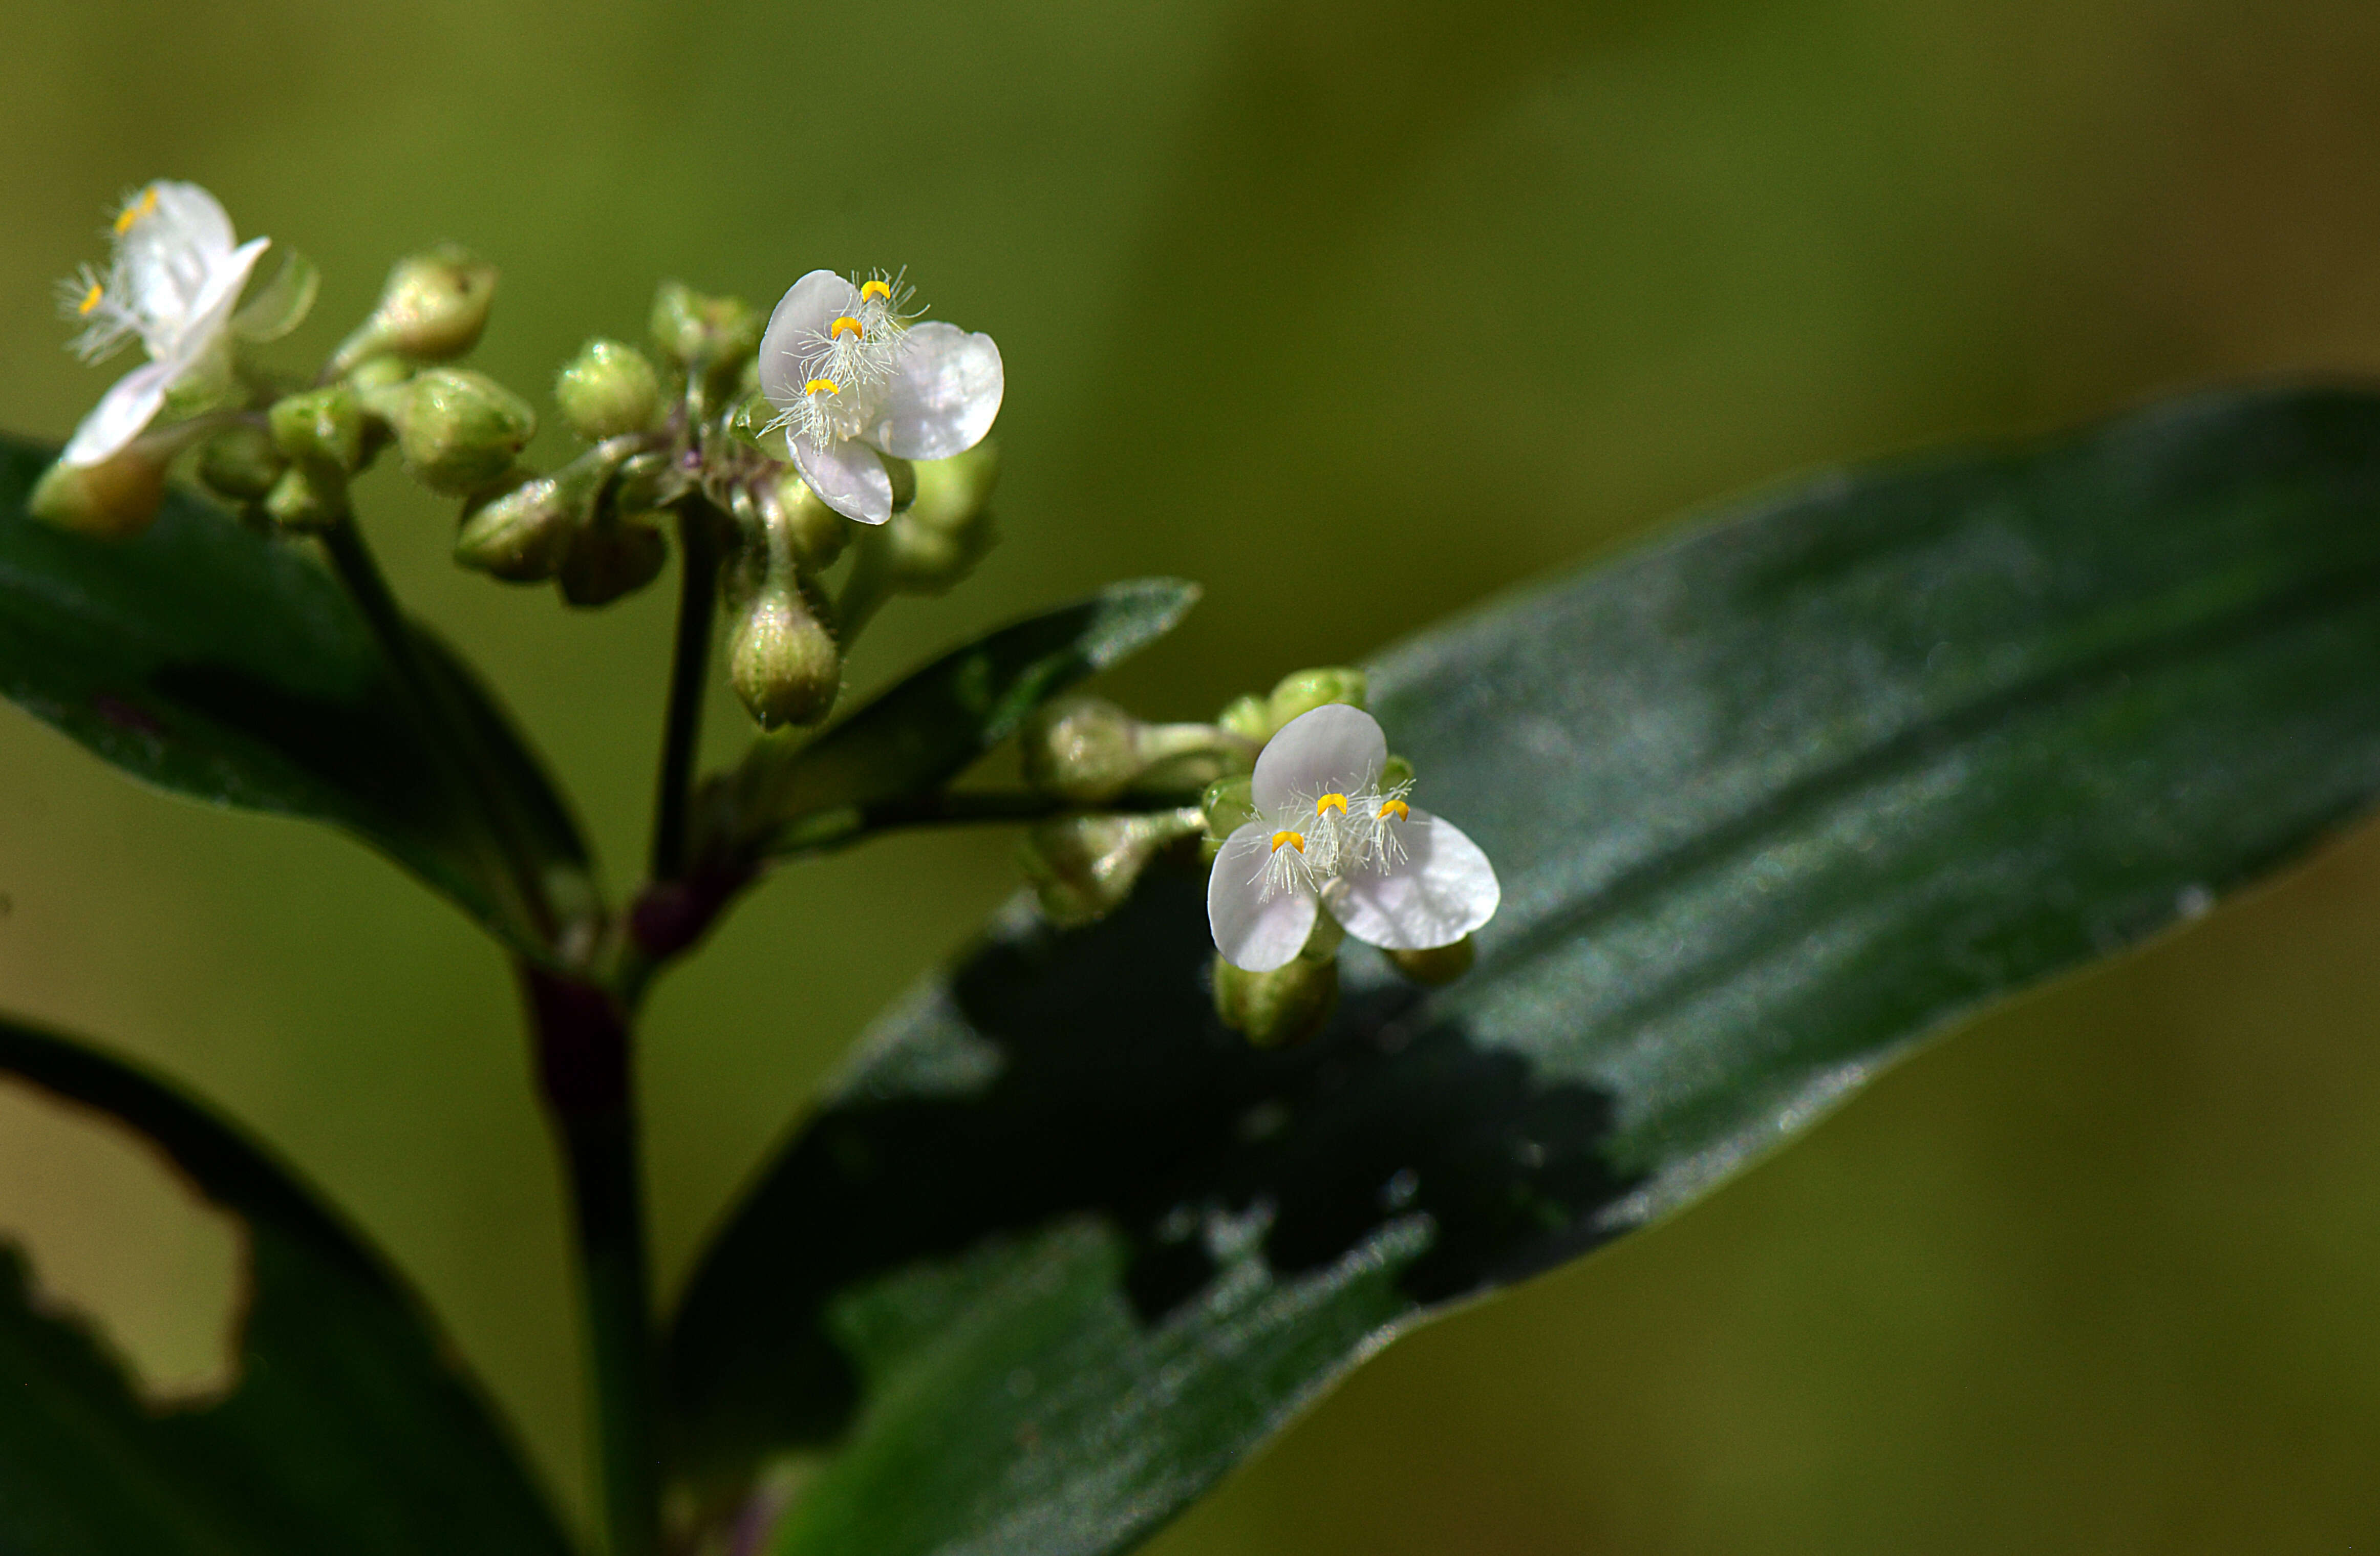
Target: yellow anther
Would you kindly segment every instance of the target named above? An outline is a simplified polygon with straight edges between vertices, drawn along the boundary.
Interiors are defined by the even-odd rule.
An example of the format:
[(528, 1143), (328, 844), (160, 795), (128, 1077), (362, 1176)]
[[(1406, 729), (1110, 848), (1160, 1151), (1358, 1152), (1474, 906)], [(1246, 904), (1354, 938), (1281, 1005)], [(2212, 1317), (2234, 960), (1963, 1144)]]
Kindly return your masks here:
[(126, 235), (139, 221), (153, 212), (157, 203), (157, 193), (155, 186), (152, 185), (136, 200), (128, 203), (115, 219), (115, 231), (118, 237)]
[(101, 285), (93, 283), (77, 308), (79, 314), (86, 316), (98, 307), (103, 298), (103, 291)]
[(863, 303), (872, 298), (880, 298), (890, 300), (892, 288), (889, 283), (880, 279), (872, 279), (862, 285), (860, 291), (860, 298)]
[(1316, 812), (1318, 817), (1334, 808), (1342, 815), (1346, 814), (1348, 808), (1347, 798), (1343, 794), (1332, 793), (1321, 796), (1316, 802)]
[(858, 319), (843, 315), (832, 322), (830, 332), (831, 339), (839, 339), (846, 334), (864, 334), (864, 327)]
[(805, 383), (803, 392), (806, 396), (822, 392), (831, 395), (839, 395), (839, 387), (833, 381), (824, 378), (814, 378)]
[(1284, 845), (1293, 846), (1303, 855), (1305, 843), (1304, 834), (1294, 831), (1284, 830), (1274, 833), (1271, 841), (1271, 851), (1276, 853)]
[(1392, 814), (1401, 820), (1409, 819), (1409, 808), (1404, 801), (1397, 799), (1390, 799), (1383, 802), (1376, 815), (1376, 820), (1385, 820)]

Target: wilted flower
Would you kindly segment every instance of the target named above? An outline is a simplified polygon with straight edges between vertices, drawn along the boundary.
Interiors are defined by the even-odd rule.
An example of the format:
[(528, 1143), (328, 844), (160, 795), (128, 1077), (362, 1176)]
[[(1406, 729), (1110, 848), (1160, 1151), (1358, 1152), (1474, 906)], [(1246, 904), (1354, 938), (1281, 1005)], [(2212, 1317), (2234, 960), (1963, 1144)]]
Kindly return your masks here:
[(758, 356), (760, 388), (778, 414), (802, 477), (828, 505), (853, 520), (882, 525), (893, 512), (892, 482), (880, 455), (907, 460), (946, 459), (976, 445), (989, 431), (1001, 405), (1005, 382), (999, 352), (990, 337), (940, 322), (915, 323), (906, 310), (908, 291), (897, 279), (876, 276), (859, 284), (823, 269), (803, 276), (789, 289), (773, 311)]
[(1232, 965), (1257, 973), (1284, 966), (1299, 954), (1324, 907), (1354, 937), (1391, 951), (1418, 951), (1452, 944), (1489, 919), (1501, 893), (1493, 868), (1479, 847), (1451, 824), (1408, 803), (1409, 784), (1381, 784), (1387, 745), (1378, 723), (1362, 710), (1333, 703), (1302, 714), (1273, 736), (1257, 759), (1249, 791), (1256, 817), (1229, 834), (1217, 857), (1208, 888), (1210, 926), (1218, 950)]
[(105, 274), (87, 267), (62, 290), (63, 309), (86, 325), (72, 346), (86, 360), (100, 360), (137, 335), (152, 360), (118, 381), (82, 421), (60, 457), (69, 468), (99, 465), (123, 448), (154, 419), (172, 389), (201, 370), (214, 366), (238, 298), (268, 238), (235, 246), (235, 231), (222, 205), (197, 184), (161, 180), (147, 187), (127, 202), (115, 222), (115, 249)]

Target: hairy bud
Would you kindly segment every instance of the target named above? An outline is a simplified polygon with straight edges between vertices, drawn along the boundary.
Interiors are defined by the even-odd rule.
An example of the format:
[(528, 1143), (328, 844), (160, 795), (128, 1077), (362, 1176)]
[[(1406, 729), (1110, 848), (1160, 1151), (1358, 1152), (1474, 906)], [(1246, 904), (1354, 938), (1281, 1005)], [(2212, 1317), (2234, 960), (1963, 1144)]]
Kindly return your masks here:
[(1047, 917), (1061, 927), (1074, 927), (1098, 919), (1127, 900), (1139, 876), (1163, 848), (1199, 833), (1204, 819), (1195, 808), (1136, 815), (1112, 814), (1062, 817), (1039, 823), (1028, 831), (1022, 845), (1022, 864)]
[(584, 438), (596, 442), (616, 436), (648, 431), (658, 423), (662, 408), (660, 373), (650, 359), (631, 346), (608, 339), (591, 339), (558, 374), (553, 395), (567, 422)]
[(672, 280), (658, 288), (650, 322), (650, 335), (662, 353), (690, 374), (699, 374), (716, 389), (731, 387), (758, 349), (766, 320), (748, 303), (737, 298), (707, 296)]
[(1280, 968), (1252, 973), (1217, 956), (1213, 962), (1212, 994), (1219, 1019), (1261, 1049), (1301, 1043), (1319, 1034), (1336, 1009), (1340, 991), (1338, 951), (1343, 933), (1329, 913), (1318, 914), (1315, 930), (1299, 955)]
[(497, 482), (512, 468), (516, 456), (535, 431), (535, 413), (524, 400), (486, 375), (472, 371), (441, 368), (422, 372), (389, 394), (391, 415), (405, 458), (416, 477), (433, 490), (466, 496)]
[(388, 354), (421, 362), (442, 362), (466, 353), (476, 345), (484, 328), (497, 279), (496, 268), (456, 246), (445, 245), (400, 260), (393, 269), (373, 313), (339, 348), (330, 364), (333, 375), (341, 375), (370, 358)]
[(840, 694), (842, 679), (842, 654), (832, 632), (817, 617), (793, 577), (772, 575), (745, 602), (731, 627), (728, 645), (729, 678), (749, 711), (764, 729), (814, 724), (827, 717)]
[(557, 577), (562, 594), (568, 603), (586, 609), (603, 606), (651, 584), (666, 565), (668, 545), (654, 515), (627, 515), (596, 522), (577, 530), (563, 560)]
[(38, 518), (60, 527), (111, 539), (129, 538), (148, 529), (163, 504), (165, 472), (173, 451), (142, 439), (133, 442), (103, 462), (91, 465), (54, 464), (37, 481), (28, 502), (29, 510)]
[(1268, 711), (1274, 733), (1312, 709), (1330, 704), (1345, 704), (1359, 709), (1365, 708), (1368, 684), (1363, 670), (1346, 667), (1324, 667), (1296, 671), (1284, 677), (1275, 686), (1268, 699)]
[(1475, 939), (1467, 934), (1451, 945), (1423, 950), (1390, 950), (1385, 953), (1394, 966), (1409, 980), (1426, 987), (1435, 987), (1452, 982), (1468, 972), (1475, 961), (1476, 950)]
[(335, 466), (320, 462), (291, 463), (266, 494), (261, 507), (277, 527), (298, 531), (315, 532), (331, 529), (350, 514), (346, 476)]
[(345, 385), (336, 384), (284, 397), (271, 407), (268, 418), (273, 444), (283, 456), (295, 462), (327, 465), (350, 473), (361, 466), (365, 448), (365, 418), (356, 393)]
[(244, 420), (212, 435), (201, 448), (198, 474), (204, 484), (218, 493), (239, 502), (254, 503), (262, 499), (279, 479), (289, 462), (278, 449), (269, 431)]

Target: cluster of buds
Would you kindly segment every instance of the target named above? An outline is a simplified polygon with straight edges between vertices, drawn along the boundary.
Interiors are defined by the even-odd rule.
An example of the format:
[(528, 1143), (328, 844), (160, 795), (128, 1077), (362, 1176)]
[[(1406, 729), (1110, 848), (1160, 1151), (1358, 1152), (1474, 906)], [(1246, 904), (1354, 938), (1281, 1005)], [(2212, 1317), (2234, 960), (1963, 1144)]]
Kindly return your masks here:
[(549, 472), (522, 462), (539, 420), (529, 401), (484, 373), (455, 364), (482, 335), (497, 278), (492, 266), (447, 246), (399, 261), (369, 318), (345, 338), (312, 381), (292, 381), (246, 359), (243, 347), (286, 334), (302, 321), (316, 291), (313, 268), (298, 259), (244, 308), (239, 303), (267, 238), (237, 244), (223, 206), (198, 186), (161, 181), (129, 198), (115, 219), (112, 261), (68, 283), (61, 301), (83, 325), (76, 348), (94, 359), (137, 338), (152, 359), (115, 385), (80, 427), (32, 498), (42, 517), (100, 533), (135, 534), (156, 515), (172, 459), (196, 446), (199, 479), (257, 525), (305, 533), (347, 523), (349, 482), (391, 447), (416, 480), (462, 503), (455, 559), (507, 582), (553, 582), (567, 603), (600, 607), (649, 585), (665, 566), (671, 517), (715, 571), (726, 605), (729, 678), (762, 726), (815, 724), (837, 701), (847, 640), (892, 596), (941, 593), (973, 569), (995, 539), (986, 507), (999, 466), (988, 434), (1004, 392), (1002, 362), (991, 337), (919, 318), (900, 275), (804, 274), (766, 319), (747, 302), (664, 284), (650, 318), (652, 356), (619, 340), (593, 339), (557, 375), (552, 399), (584, 450)]
[(1211, 984), (1219, 1018), (1263, 1047), (1303, 1040), (1325, 1027), (1339, 997), (1339, 949), (1349, 935), (1380, 948), (1405, 977), (1431, 985), (1459, 977), (1472, 964), (1472, 933), (1495, 914), (1501, 890), (1487, 856), (1455, 826), (1413, 804), (1412, 764), (1389, 753), (1381, 726), (1365, 709), (1366, 679), (1359, 670), (1329, 666), (1289, 675), (1267, 696), (1236, 699), (1212, 724), (1148, 724), (1093, 697), (1067, 698), (1046, 706), (1024, 731), (1024, 775), (1038, 791), (1080, 808), (1038, 825), (1026, 837), (1025, 865), (1048, 916), (1062, 925), (1087, 921), (1120, 905), (1150, 864), (1168, 857), (1207, 869), (1209, 925), (1217, 950)]

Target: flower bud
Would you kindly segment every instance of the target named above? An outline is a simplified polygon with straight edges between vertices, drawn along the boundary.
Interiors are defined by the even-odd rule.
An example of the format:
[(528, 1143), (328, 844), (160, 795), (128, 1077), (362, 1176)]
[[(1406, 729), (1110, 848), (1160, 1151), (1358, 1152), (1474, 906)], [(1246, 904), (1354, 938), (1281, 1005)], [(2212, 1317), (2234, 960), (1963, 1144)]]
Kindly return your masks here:
[(1415, 782), (1415, 772), (1411, 760), (1392, 753), (1385, 759), (1377, 784), (1382, 791), (1392, 791), (1410, 787)]
[(535, 431), (535, 414), (525, 401), (486, 375), (467, 370), (437, 368), (417, 375), (391, 395), (392, 416), (404, 456), (416, 477), (433, 490), (466, 496), (501, 480)]
[(766, 321), (747, 302), (737, 298), (705, 296), (676, 281), (664, 282), (657, 291), (650, 323), (650, 335), (665, 356), (691, 373), (699, 372), (715, 381), (722, 380), (730, 369), (738, 372), (758, 349)]
[(916, 486), (913, 500), (886, 524), (874, 529), (867, 539), (880, 547), (892, 590), (904, 594), (936, 595), (946, 591), (971, 572), (998, 541), (987, 506), (1000, 470), (997, 445), (988, 439), (965, 453), (946, 459), (918, 462), (909, 467)]
[(518, 484), (484, 493), (466, 505), (454, 553), (456, 563), (512, 582), (537, 582), (556, 575), (585, 516), (584, 494), (569, 489), (556, 475), (522, 480)]
[(842, 685), (842, 655), (832, 634), (814, 614), (790, 568), (775, 569), (744, 604), (730, 629), (728, 650), (730, 681), (752, 715), (765, 730), (787, 724), (805, 726), (822, 721), (836, 702)]
[[(1217, 1015), (1225, 1026), (1243, 1033), (1252, 1045), (1261, 1048), (1283, 1047), (1305, 1041), (1321, 1033), (1336, 1008), (1340, 991), (1336, 946), (1330, 954), (1315, 958), (1304, 954), (1281, 967), (1268, 972), (1249, 972), (1216, 956), (1213, 964), (1212, 991)], [(1317, 925), (1334, 922), (1324, 913)]]
[(350, 513), (346, 474), (334, 465), (314, 462), (292, 463), (281, 475), (262, 501), (263, 511), (276, 525), (290, 530), (314, 532), (331, 529)]
[(1260, 745), (1270, 737), (1273, 728), (1267, 700), (1253, 695), (1242, 695), (1225, 707), (1218, 720), (1219, 725), (1240, 737)]
[(576, 607), (593, 608), (606, 605), (653, 582), (667, 562), (668, 545), (654, 515), (628, 515), (593, 523), (577, 531), (561, 564), (557, 577), (564, 599)]
[(781, 526), (795, 557), (809, 569), (822, 569), (833, 564), (848, 543), (857, 526), (827, 505), (795, 472), (789, 471), (777, 482), (773, 494), (776, 512), (771, 520)]
[(1207, 787), (1201, 798), (1201, 808), (1208, 833), (1220, 840), (1255, 818), (1251, 776), (1236, 775), (1217, 780)]
[(363, 460), (365, 427), (363, 410), (356, 394), (347, 386), (336, 384), (287, 396), (274, 404), (267, 414), (273, 443), (281, 454), (293, 462), (325, 464), (343, 471), (355, 471)]
[(153, 520), (164, 499), (165, 472), (173, 451), (171, 447), (161, 450), (145, 439), (137, 440), (98, 465), (53, 464), (37, 481), (28, 502), (29, 510), (37, 517), (60, 527), (110, 539), (126, 539), (144, 531)]
[(1203, 822), (1198, 810), (1186, 808), (1169, 812), (1060, 817), (1038, 824), (1027, 832), (1022, 846), (1022, 864), (1047, 917), (1060, 927), (1075, 927), (1099, 918), (1125, 902), (1141, 873), (1162, 848), (1196, 833)]
[(469, 351), (483, 332), (497, 277), (496, 268), (456, 246), (444, 245), (399, 261), (391, 273), (373, 313), (337, 350), (329, 367), (332, 376), (341, 376), (369, 358), (387, 354), (422, 362), (442, 362)]
[(1036, 789), (1078, 804), (1095, 804), (1113, 798), (1138, 784), (1188, 788), (1205, 784), (1222, 768), (1246, 765), (1250, 754), (1243, 743), (1213, 726), (1196, 723), (1153, 724), (1142, 722), (1110, 701), (1078, 693), (1046, 703), (1029, 715), (1019, 735), (1025, 780)]
[(1268, 711), (1273, 733), (1303, 714), (1324, 705), (1338, 703), (1364, 709), (1368, 686), (1363, 670), (1344, 667), (1324, 667), (1293, 672), (1277, 684), (1268, 699)]
[(1475, 942), (1472, 936), (1466, 935), (1453, 944), (1425, 950), (1389, 950), (1385, 954), (1401, 974), (1413, 982), (1427, 987), (1435, 987), (1452, 982), (1470, 970), (1475, 960)]
[(559, 372), (553, 394), (565, 419), (581, 436), (592, 442), (649, 430), (658, 422), (662, 413), (662, 388), (658, 371), (644, 354), (613, 340), (593, 339)]
[(200, 480), (212, 491), (241, 503), (261, 501), (279, 479), (288, 462), (276, 446), (269, 431), (243, 420), (216, 433), (202, 446), (198, 472)]

